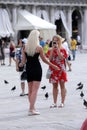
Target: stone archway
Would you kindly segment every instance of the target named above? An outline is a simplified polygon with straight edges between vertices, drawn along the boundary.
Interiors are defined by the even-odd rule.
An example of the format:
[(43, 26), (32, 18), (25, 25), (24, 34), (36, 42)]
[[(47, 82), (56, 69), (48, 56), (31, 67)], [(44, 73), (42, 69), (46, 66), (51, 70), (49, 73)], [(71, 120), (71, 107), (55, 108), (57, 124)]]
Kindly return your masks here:
[(55, 23), (56, 27), (56, 33), (64, 37), (65, 35), (65, 31), (61, 18), (60, 19), (56, 19)]
[(81, 20), (81, 14), (79, 10), (77, 9), (75, 9), (72, 13), (72, 36), (75, 38), (77, 38), (78, 33), (80, 36), (82, 36), (81, 31), (82, 33)]
[(18, 33), (18, 39), (20, 39), (27, 38), (30, 32), (29, 30), (19, 30)]

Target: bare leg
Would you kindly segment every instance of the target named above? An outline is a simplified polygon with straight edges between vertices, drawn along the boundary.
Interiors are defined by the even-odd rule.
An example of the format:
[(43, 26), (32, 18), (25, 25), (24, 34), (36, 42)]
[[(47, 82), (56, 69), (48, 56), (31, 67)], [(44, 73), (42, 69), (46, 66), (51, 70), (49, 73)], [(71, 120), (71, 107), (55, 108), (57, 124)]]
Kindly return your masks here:
[(9, 65), (11, 65), (11, 57), (9, 57)]
[(21, 86), (22, 94), (24, 94), (25, 88), (25, 82), (21, 82)]
[(59, 84), (55, 83), (53, 85), (53, 98), (54, 104), (57, 104), (57, 100), (58, 92), (58, 85)]
[(13, 56), (13, 59), (16, 63), (16, 60)]
[(65, 100), (66, 93), (65, 82), (64, 81), (60, 81), (61, 94), (61, 103), (64, 104)]
[(34, 81), (29, 83), (28, 82), (29, 88), (29, 96), (30, 108), (29, 107), (30, 111), (36, 110), (35, 109), (35, 104), (37, 96), (37, 94), (40, 84), (40, 82)]
[(28, 100), (30, 104), (30, 99), (32, 92), (32, 82), (29, 82), (28, 85)]
[(71, 64), (68, 60), (66, 63), (69, 69), (69, 71), (73, 70), (71, 68)]

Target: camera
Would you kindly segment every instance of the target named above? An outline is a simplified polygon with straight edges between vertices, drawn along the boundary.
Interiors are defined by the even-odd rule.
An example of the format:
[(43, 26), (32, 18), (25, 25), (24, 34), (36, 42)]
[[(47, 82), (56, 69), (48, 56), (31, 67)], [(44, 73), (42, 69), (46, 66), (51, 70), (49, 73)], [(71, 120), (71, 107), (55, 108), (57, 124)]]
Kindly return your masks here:
[(57, 42), (53, 42), (54, 46), (56, 43)]
[(55, 42), (53, 42), (53, 45), (56, 49), (57, 47), (57, 43)]

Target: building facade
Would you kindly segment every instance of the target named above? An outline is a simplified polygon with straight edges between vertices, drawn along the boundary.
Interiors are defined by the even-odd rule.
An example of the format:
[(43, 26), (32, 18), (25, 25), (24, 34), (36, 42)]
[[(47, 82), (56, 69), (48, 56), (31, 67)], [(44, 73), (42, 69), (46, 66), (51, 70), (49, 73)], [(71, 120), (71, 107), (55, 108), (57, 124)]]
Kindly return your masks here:
[[(62, 37), (66, 37), (68, 39), (72, 36), (74, 36), (76, 38), (78, 34), (80, 35), (81, 39), (81, 43), (83, 48), (87, 48), (87, 13), (87, 0), (52, 0), (0, 0), (0, 9), (5, 9), (8, 13), (11, 24), (14, 34), (14, 39), (17, 39), (19, 37), (25, 37), (25, 35), (27, 36), (29, 32), (29, 29), (25, 30), (15, 30), (15, 27), (17, 23), (18, 15), (18, 10), (24, 10), (24, 9), (33, 14), (43, 19), (56, 25), (56, 31), (58, 35), (59, 33)], [(11, 32), (10, 35), (12, 35)]]

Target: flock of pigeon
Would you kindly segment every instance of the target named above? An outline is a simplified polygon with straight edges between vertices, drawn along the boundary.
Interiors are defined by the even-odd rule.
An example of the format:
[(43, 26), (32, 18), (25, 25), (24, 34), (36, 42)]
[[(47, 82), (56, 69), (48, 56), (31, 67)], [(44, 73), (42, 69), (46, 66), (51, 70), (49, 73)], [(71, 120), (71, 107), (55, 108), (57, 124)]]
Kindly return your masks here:
[(76, 90), (81, 90), (80, 96), (83, 100), (83, 104), (86, 109), (87, 109), (87, 102), (83, 97), (85, 96), (83, 92), (83, 84), (81, 82), (77, 84), (78, 88), (77, 86)]
[[(16, 88), (16, 86), (15, 86), (11, 88), (11, 91), (14, 91)], [(6, 84), (8, 84), (10, 83), (6, 80), (4, 80), (5, 85)]]
[[(45, 96), (46, 99), (48, 99), (49, 95), (47, 91), (44, 96)], [(46, 88), (46, 86), (41, 87), (42, 90), (45, 90)]]
[[(47, 91), (44, 96), (45, 96), (46, 99), (48, 99), (49, 95)], [(16, 86), (15, 86), (11, 88), (11, 91), (14, 91), (16, 88)], [(10, 83), (6, 80), (4, 80), (5, 85), (6, 84), (8, 84)], [(46, 86), (41, 87), (42, 90), (45, 90), (46, 88)]]
[[(78, 88), (77, 86), (76, 90), (80, 90), (81, 92), (80, 91), (80, 96), (83, 100), (83, 104), (86, 109), (87, 107), (87, 102), (83, 97), (85, 96), (83, 92), (83, 86), (82, 82), (81, 82), (77, 84)], [(45, 96), (46, 99), (48, 99), (49, 95), (47, 91), (44, 96)], [(46, 88), (46, 86), (41, 87), (42, 90), (45, 90)]]
[[(81, 82), (77, 84), (78, 88), (77, 86), (76, 90), (81, 90), (80, 96), (83, 100), (83, 104), (86, 109), (87, 107), (87, 102), (83, 97), (85, 96), (83, 92), (83, 84)], [(48, 99), (49, 95), (47, 91), (44, 96), (45, 96), (46, 99)], [(14, 91), (16, 88), (16, 86), (15, 86), (11, 88), (11, 91)], [(46, 88), (45, 84), (43, 87), (40, 88), (43, 90), (47, 89)], [(9, 84), (9, 82), (5, 80), (4, 81), (5, 84)]]

